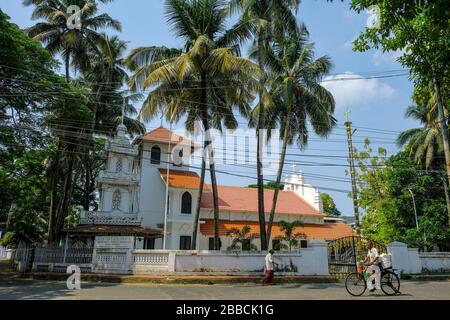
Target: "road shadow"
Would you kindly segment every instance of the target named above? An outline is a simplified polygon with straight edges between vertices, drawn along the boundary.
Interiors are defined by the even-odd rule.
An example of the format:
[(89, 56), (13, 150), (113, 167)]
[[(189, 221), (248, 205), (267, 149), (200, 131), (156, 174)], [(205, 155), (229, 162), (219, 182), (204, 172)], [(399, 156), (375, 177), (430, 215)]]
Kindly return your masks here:
[[(40, 300), (63, 299), (75, 299), (77, 295), (77, 290), (68, 290), (66, 282), (58, 281), (33, 280), (25, 279), (0, 278), (0, 300)], [(81, 290), (92, 289), (99, 287), (110, 287), (118, 285), (116, 284), (105, 284), (85, 283), (81, 282)]]
[(343, 288), (343, 286), (336, 283), (309, 283), (305, 284), (299, 284), (279, 285), (286, 289), (297, 289), (302, 288), (307, 289), (320, 290), (334, 288)]

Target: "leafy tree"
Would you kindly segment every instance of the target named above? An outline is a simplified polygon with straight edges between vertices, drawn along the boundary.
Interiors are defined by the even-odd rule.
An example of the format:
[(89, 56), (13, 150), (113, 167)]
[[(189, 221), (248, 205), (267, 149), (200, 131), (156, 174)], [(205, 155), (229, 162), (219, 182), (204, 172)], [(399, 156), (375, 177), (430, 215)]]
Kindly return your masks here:
[[(264, 186), (265, 189), (274, 190), (276, 189), (277, 183), (273, 181), (269, 181), (271, 182), (267, 182)], [(247, 186), (249, 188), (258, 188), (258, 185), (256, 184), (252, 184)], [(278, 183), (278, 187), (281, 191), (282, 190), (284, 189), (284, 185), (280, 183), (279, 185)]]
[[(94, 133), (111, 135), (116, 125), (121, 122), (121, 106), (127, 101), (131, 100), (119, 91), (127, 76), (122, 64), (121, 56), (126, 48), (125, 43), (114, 36), (109, 37), (99, 31), (108, 28), (120, 31), (121, 27), (120, 22), (105, 14), (98, 14), (99, 2), (106, 3), (111, 0), (24, 0), (24, 5), (34, 5), (32, 19), (43, 19), (43, 21), (26, 30), (29, 35), (45, 44), (47, 50), (53, 55), (62, 54), (66, 71), (66, 82), (70, 83), (70, 68), (80, 71), (83, 77), (75, 79), (68, 90), (59, 95), (60, 105), (50, 110), (47, 119), (51, 132), (56, 138), (56, 153), (50, 165), (49, 173), (51, 196), (50, 204), (48, 241), (52, 242), (58, 239), (66, 218), (70, 214), (73, 201), (73, 192), (78, 183), (74, 176), (83, 170), (84, 190), (82, 205), (87, 211), (90, 207), (94, 185), (94, 170), (91, 166), (91, 162), (95, 162), (96, 155), (93, 151), (95, 143), (92, 137)], [(80, 7), (81, 28), (72, 28), (67, 25), (72, 13), (67, 9), (73, 5)], [(145, 128), (138, 122), (127, 118), (123, 121), (128, 124), (131, 131), (141, 133)], [(136, 112), (128, 103), (125, 114)], [(109, 108), (102, 107), (107, 104)]]
[(439, 130), (441, 136), (446, 165), (447, 178), (450, 185), (450, 150), (448, 126), (448, 118), (446, 114), (448, 107), (450, 82), (448, 76), (450, 66), (449, 62), (450, 42), (450, 22), (448, 8), (448, 1), (444, 0), (427, 1), (417, 0), (352, 0), (350, 7), (358, 13), (377, 5), (379, 14), (377, 26), (372, 28), (366, 28), (354, 42), (354, 49), (358, 51), (366, 51), (372, 48), (387, 51), (401, 51), (402, 55), (398, 59), (403, 66), (408, 67), (417, 87), (428, 87), (433, 89)]
[(55, 74), (57, 63), (46, 50), (42, 48), (38, 42), (31, 39), (15, 25), (9, 22), (9, 17), (0, 10), (0, 41), (2, 45), (0, 49), (0, 156), (0, 222), (6, 223), (6, 229), (12, 231), (9, 237), (10, 241), (41, 239), (39, 232), (43, 227), (42, 219), (47, 219), (48, 201), (48, 187), (46, 183), (46, 165), (54, 154), (51, 144), (52, 140), (45, 125), (44, 115), (52, 108), (61, 103), (58, 97), (68, 89), (63, 80)]
[(8, 193), (11, 197), (11, 204), (9, 210), (7, 225), (7, 231), (3, 245), (7, 245), (23, 241), (29, 243), (43, 240), (47, 227), (48, 220), (47, 218), (49, 203), (49, 194), (45, 177), (46, 167), (46, 161), (48, 154), (52, 150), (46, 149), (42, 149), (35, 151), (27, 151), (20, 157), (14, 158), (13, 167), (7, 167), (0, 165), (0, 179), (7, 178)]
[(323, 205), (323, 211), (329, 216), (333, 217), (337, 217), (341, 216), (341, 212), (338, 209), (334, 201), (334, 200), (329, 194), (325, 193), (321, 193), (321, 197)]
[[(355, 153), (357, 166), (357, 182), (359, 193), (359, 202), (364, 212), (361, 225), (361, 234), (376, 241), (387, 243), (394, 241), (402, 241), (411, 246), (420, 245), (421, 250), (428, 250), (432, 247), (443, 247), (448, 246), (450, 239), (445, 237), (448, 233), (448, 227), (444, 224), (436, 223), (447, 217), (445, 208), (443, 184), (439, 173), (423, 171), (404, 151), (390, 157), (386, 157), (386, 151), (381, 147), (375, 155), (367, 139), (364, 150)], [(413, 193), (419, 219), (419, 231), (428, 228), (427, 234), (422, 237), (414, 238), (417, 234), (411, 192)]]
[[(445, 169), (444, 153), (442, 139), (440, 132), (435, 96), (430, 88), (417, 85), (414, 91), (413, 99), (416, 104), (407, 108), (406, 116), (420, 121), (423, 127), (409, 129), (399, 134), (396, 142), (401, 146), (405, 146), (405, 149), (415, 161), (426, 169), (436, 170)], [(446, 198), (448, 215), (448, 220), (450, 223), (450, 198), (448, 189), (448, 182), (443, 175), (444, 190)]]

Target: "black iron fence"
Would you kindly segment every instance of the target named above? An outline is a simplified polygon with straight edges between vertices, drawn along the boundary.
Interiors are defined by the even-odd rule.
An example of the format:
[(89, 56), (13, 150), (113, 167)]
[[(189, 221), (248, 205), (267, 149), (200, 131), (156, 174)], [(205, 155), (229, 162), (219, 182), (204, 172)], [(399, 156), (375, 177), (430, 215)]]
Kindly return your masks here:
[(387, 252), (386, 247), (384, 245), (359, 236), (349, 236), (351, 237), (346, 237), (335, 240), (328, 243), (328, 255), (329, 271), (331, 275), (337, 278), (341, 278), (346, 277), (349, 273), (357, 271), (358, 262), (362, 260), (366, 257), (368, 250), (367, 246), (369, 242), (372, 242), (374, 246), (378, 251), (379, 254)]

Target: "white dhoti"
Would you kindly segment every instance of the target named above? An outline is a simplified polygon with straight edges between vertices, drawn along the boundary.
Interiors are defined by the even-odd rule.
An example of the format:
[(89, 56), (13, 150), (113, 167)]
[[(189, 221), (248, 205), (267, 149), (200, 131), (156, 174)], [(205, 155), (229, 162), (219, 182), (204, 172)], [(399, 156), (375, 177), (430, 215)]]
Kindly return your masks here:
[(370, 290), (374, 289), (373, 280), (375, 280), (375, 288), (379, 290), (380, 288), (380, 279), (381, 275), (380, 268), (376, 265), (372, 265), (367, 268), (367, 273), (371, 274), (367, 280), (367, 288)]

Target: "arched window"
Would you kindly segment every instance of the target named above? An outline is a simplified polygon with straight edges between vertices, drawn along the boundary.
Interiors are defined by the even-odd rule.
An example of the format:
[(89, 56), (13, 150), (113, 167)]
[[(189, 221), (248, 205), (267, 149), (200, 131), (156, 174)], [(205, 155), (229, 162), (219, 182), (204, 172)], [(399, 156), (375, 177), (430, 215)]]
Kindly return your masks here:
[(185, 192), (182, 196), (181, 211), (182, 214), (192, 214), (192, 197), (190, 193), (189, 192)]
[(173, 166), (181, 167), (183, 164), (183, 149), (179, 149), (178, 152), (178, 159), (175, 160), (173, 164), (175, 165)]
[(112, 201), (112, 210), (120, 210), (121, 198), (121, 191), (117, 189), (117, 190), (114, 191)]
[(151, 150), (151, 164), (155, 164), (159, 165), (161, 160), (161, 150), (159, 146), (153, 146)]
[(118, 158), (116, 164), (116, 172), (119, 173), (117, 172), (122, 172), (122, 167), (123, 163), (122, 162), (122, 158)]

